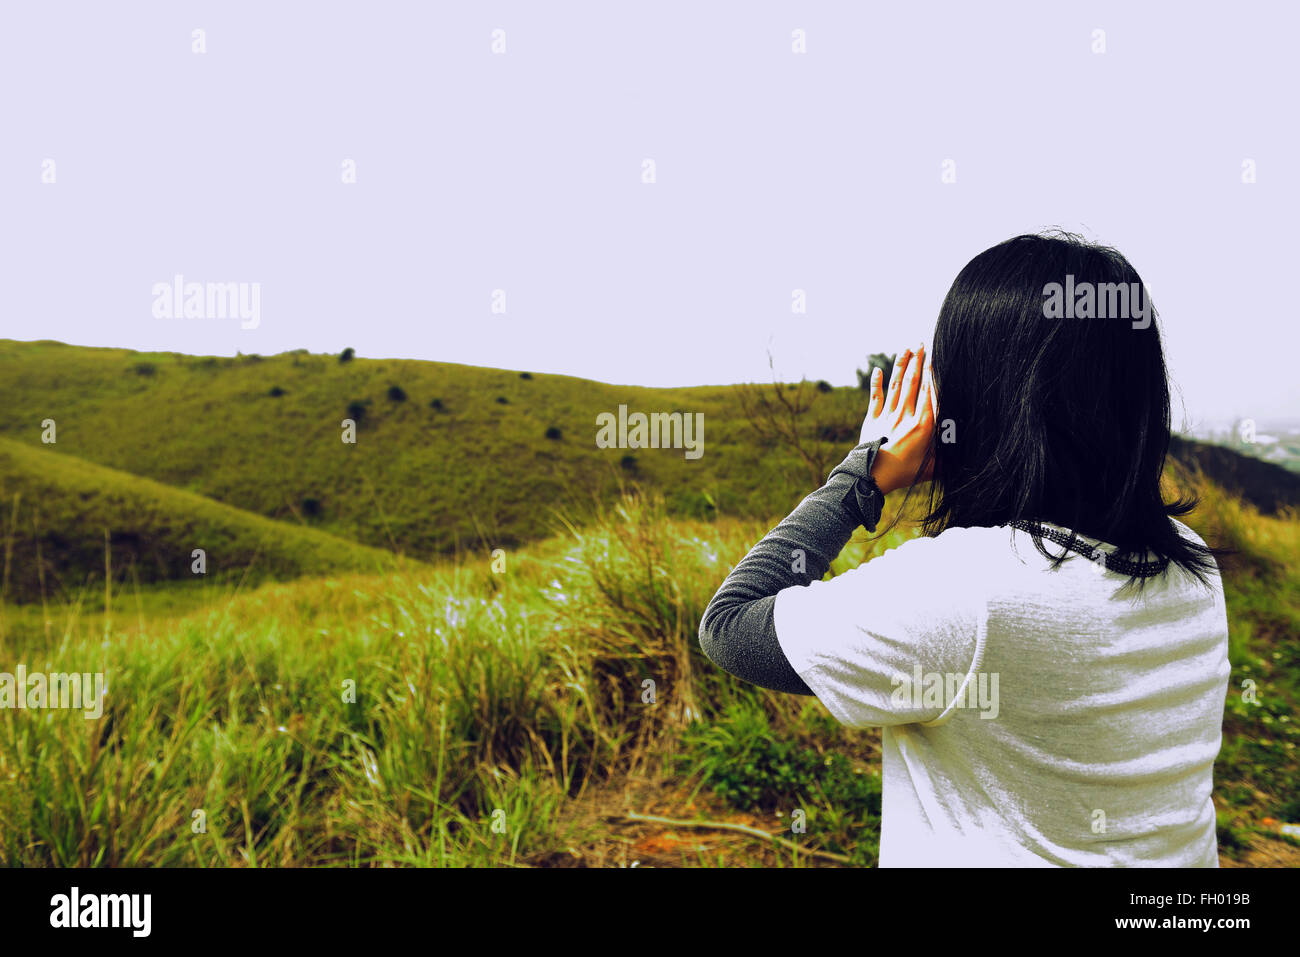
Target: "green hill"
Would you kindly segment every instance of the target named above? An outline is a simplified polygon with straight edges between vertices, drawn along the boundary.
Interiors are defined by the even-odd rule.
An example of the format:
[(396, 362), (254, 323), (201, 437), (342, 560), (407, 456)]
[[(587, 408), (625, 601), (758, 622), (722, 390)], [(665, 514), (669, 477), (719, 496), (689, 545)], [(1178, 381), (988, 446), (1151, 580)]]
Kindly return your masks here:
[(1170, 454), (1197, 472), (1205, 474), (1230, 493), (1253, 505), (1266, 515), (1276, 515), (1285, 509), (1300, 508), (1300, 476), (1280, 465), (1264, 461), (1224, 446), (1197, 442), (1174, 435), (1171, 439)]
[[(314, 527), (346, 539), (425, 559), (467, 547), (516, 546), (555, 533), (559, 515), (582, 519), (629, 481), (663, 496), (670, 515), (711, 518), (720, 513), (760, 519), (786, 513), (808, 488), (809, 465), (779, 442), (760, 442), (742, 412), (738, 386), (659, 389), (613, 385), (574, 378), (415, 360), (351, 359), (297, 352), (271, 356), (206, 357), (0, 340), (0, 435), (42, 448), (42, 422), (55, 421), (58, 452), (180, 488), (260, 515)], [(624, 405), (631, 411), (701, 413), (704, 417), (704, 455), (689, 461), (683, 449), (598, 448), (596, 418)], [(1300, 501), (1294, 489), (1278, 486), (1279, 469), (1200, 442), (1175, 441), (1172, 454), (1266, 510)], [(809, 389), (816, 403), (799, 424), (805, 449), (823, 457), (827, 472), (856, 438), (866, 398), (858, 388)], [(343, 418), (357, 420), (356, 445), (341, 442)]]
[[(106, 565), (116, 582), (144, 585), (165, 581), (250, 583), (345, 571), (375, 571), (395, 566), (395, 556), (320, 531), (271, 520), (197, 495), (53, 451), (0, 438), (0, 528), (4, 545), (2, 596), (12, 601), (69, 600), (90, 582), (102, 590)], [(193, 549), (203, 549), (206, 567), (202, 577), (193, 572)]]
[[(717, 511), (748, 515), (772, 515), (792, 506), (791, 481), (805, 467), (781, 448), (756, 448), (754, 435), (740, 414), (735, 387), (653, 389), (423, 361), (353, 359), (299, 352), (267, 357), (214, 358), (0, 340), (0, 435), (40, 445), (43, 420), (55, 420), (58, 450), (275, 518), (298, 519), (346, 538), (423, 557), (470, 545), (512, 545), (554, 533), (557, 509), (578, 517), (630, 479), (665, 492), (672, 513), (701, 517)], [(624, 404), (632, 411), (704, 413), (704, 455), (687, 461), (683, 449), (598, 449), (596, 416)], [(855, 434), (866, 398), (854, 388), (818, 396), (820, 421)], [(356, 445), (342, 443), (340, 423), (346, 416), (359, 420)]]

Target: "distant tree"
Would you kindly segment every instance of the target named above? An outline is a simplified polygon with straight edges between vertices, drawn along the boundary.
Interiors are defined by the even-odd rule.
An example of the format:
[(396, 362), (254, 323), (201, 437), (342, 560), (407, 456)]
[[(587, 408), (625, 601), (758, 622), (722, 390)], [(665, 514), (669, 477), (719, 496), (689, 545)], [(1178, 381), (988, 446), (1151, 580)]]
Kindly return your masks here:
[(881, 352), (868, 356), (868, 366), (865, 371), (860, 369), (856, 370), (858, 379), (859, 389), (870, 392), (870, 382), (872, 371), (876, 368), (882, 369), (883, 382), (882, 388), (887, 389), (889, 384), (896, 355), (886, 355)]
[(531, 380), (533, 377), (531, 373), (527, 372), (521, 372), (519, 375), (520, 378), (524, 380)]
[(440, 411), (444, 409), (443, 401), (439, 398), (434, 398), (429, 402), (430, 408)]
[(270, 397), (280, 397), (286, 394), (286, 390), (278, 386), (273, 386), (268, 393)]
[(398, 402), (406, 401), (407, 395), (403, 389), (396, 385), (392, 385), (387, 391), (387, 396), (391, 401)]
[(494, 400), (499, 404), (508, 404), (508, 399), (503, 396), (499, 396)]
[(637, 472), (638, 464), (636, 457), (630, 454), (625, 454), (620, 460), (620, 465), (623, 470), (632, 473)]
[(552, 426), (547, 428), (545, 435), (546, 438), (552, 440), (560, 440), (562, 436), (561, 430), (557, 427)]
[(353, 400), (347, 407), (348, 417), (354, 420), (355, 422), (360, 423), (365, 416), (369, 405), (369, 400)]
[(833, 388), (830, 383), (825, 380), (819, 380), (816, 384), (818, 391), (822, 393), (828, 393), (833, 391)]
[(351, 347), (347, 347), (339, 354), (339, 363), (345, 363), (351, 361), (355, 355), (354, 349)]
[(312, 497), (302, 498), (301, 507), (304, 514), (309, 517), (318, 517), (321, 511), (321, 503), (319, 499)]

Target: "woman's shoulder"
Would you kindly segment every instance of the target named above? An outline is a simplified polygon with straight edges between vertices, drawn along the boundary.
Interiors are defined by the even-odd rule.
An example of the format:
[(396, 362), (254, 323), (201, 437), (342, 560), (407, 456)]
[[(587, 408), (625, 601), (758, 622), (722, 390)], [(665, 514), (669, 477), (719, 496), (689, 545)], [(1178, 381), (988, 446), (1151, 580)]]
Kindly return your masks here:
[(897, 563), (912, 562), (942, 562), (954, 565), (987, 562), (993, 556), (1009, 552), (1011, 528), (1007, 526), (990, 527), (966, 526), (952, 526), (932, 536), (922, 535), (908, 540), (884, 552), (880, 557), (886, 558), (892, 555)]
[(1176, 518), (1171, 517), (1170, 521), (1181, 536), (1195, 544), (1205, 546), (1206, 544), (1200, 535), (1183, 522)]

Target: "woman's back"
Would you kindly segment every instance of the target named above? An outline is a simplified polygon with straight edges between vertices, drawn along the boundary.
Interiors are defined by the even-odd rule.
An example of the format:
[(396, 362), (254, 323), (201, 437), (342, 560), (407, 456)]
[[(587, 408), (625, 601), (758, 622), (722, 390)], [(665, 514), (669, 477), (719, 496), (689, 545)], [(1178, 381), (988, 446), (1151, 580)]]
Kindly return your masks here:
[[(1215, 814), (1211, 798), (1213, 761), (1218, 754), (1228, 675), (1226, 615), (1219, 578), (1206, 587), (1176, 566), (1147, 581), (1140, 594), (1124, 586), (1128, 576), (1080, 555), (1052, 570), (1027, 532), (1006, 528), (954, 528), (901, 546), (834, 580), (777, 596), (776, 631), (795, 670), (843, 722), (858, 725), (884, 725), (882, 866), (1127, 865), (1217, 866)], [(916, 608), (915, 581), (929, 581), (925, 614), (884, 615), (885, 605)], [(1197, 535), (1178, 521), (1179, 532), (1197, 542)]]

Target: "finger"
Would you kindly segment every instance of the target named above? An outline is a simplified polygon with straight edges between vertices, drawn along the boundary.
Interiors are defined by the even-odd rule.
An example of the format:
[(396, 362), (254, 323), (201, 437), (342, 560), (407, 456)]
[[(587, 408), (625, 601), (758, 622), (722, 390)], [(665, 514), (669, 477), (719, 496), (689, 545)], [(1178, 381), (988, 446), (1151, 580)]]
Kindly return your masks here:
[(937, 396), (934, 382), (933, 363), (932, 357), (927, 353), (924, 366), (925, 372), (921, 390), (922, 394), (921, 401), (925, 403), (923, 413), (927, 411), (931, 421), (937, 421)]
[(915, 353), (907, 371), (907, 376), (903, 388), (903, 414), (910, 416), (915, 414), (923, 375), (924, 363), (924, 347), (920, 346)]
[(876, 418), (880, 415), (884, 403), (883, 370), (878, 366), (873, 368), (870, 385), (869, 415)]
[(905, 350), (897, 357), (892, 372), (888, 398), (885, 406), (886, 410), (892, 412), (897, 410), (902, 384), (912, 352), (910, 348)]

